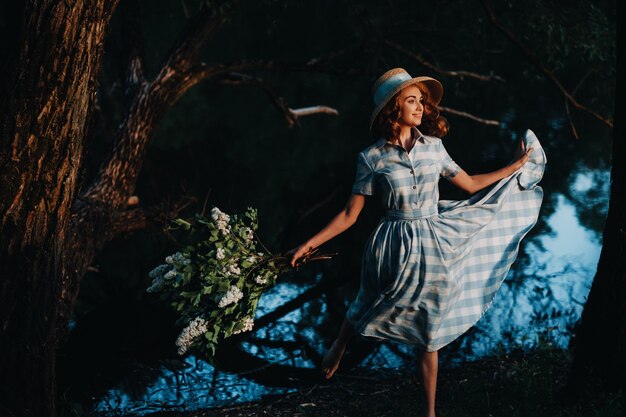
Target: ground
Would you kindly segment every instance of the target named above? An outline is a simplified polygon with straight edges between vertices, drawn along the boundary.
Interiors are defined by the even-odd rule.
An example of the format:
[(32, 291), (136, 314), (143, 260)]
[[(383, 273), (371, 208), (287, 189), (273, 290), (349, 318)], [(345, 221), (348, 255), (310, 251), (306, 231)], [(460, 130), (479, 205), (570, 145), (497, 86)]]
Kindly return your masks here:
[[(565, 383), (570, 361), (569, 353), (559, 350), (544, 349), (532, 352), (521, 352), (491, 357), (453, 367), (441, 365), (438, 395), (438, 417), (538, 417), (542, 416), (559, 417), (601, 417), (623, 416), (626, 396), (622, 393), (606, 393), (593, 395), (590, 399), (565, 399), (561, 394)], [(417, 416), (420, 402), (420, 384), (416, 376), (406, 372), (356, 369), (335, 375), (331, 380), (286, 395), (267, 397), (260, 401), (191, 412), (161, 412), (149, 414), (150, 417), (231, 417), (266, 416), (278, 417), (315, 416), (339, 416), (378, 417)]]

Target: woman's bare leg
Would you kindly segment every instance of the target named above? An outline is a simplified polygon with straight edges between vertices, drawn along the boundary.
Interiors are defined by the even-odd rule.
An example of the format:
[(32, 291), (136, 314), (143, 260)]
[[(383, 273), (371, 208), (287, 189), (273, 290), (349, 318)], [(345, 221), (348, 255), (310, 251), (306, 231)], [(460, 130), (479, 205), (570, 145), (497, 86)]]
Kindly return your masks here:
[(424, 389), (423, 391), (424, 395), (424, 401), (421, 417), (435, 417), (435, 403), (438, 367), (438, 351), (432, 352), (422, 352), (420, 359), (420, 368)]
[(337, 369), (350, 339), (354, 334), (354, 329), (350, 323), (344, 318), (339, 334), (323, 358), (322, 367), (322, 372), (325, 378), (330, 379)]

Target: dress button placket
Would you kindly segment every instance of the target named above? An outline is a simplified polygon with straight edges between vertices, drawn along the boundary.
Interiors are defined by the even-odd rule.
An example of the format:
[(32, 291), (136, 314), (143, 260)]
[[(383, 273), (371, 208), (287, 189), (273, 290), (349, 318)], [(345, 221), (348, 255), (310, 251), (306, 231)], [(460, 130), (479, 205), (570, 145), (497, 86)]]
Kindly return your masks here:
[[(404, 149), (404, 153), (412, 168), (409, 173), (413, 175), (414, 183), (413, 187), (411, 188), (415, 190), (417, 187), (417, 180), (415, 174), (414, 167), (413, 169), (413, 164), (409, 156), (409, 153), (403, 148)], [(413, 195), (412, 197), (416, 199), (416, 196)], [(417, 202), (412, 203), (416, 205), (417, 205)]]

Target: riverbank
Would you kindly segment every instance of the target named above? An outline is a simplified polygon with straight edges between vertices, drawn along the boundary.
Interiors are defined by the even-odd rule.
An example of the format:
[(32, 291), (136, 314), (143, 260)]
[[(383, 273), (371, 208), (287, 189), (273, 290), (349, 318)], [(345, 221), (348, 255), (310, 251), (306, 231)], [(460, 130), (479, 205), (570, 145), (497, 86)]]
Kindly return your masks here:
[[(544, 349), (528, 353), (516, 353), (488, 358), (454, 367), (441, 366), (438, 393), (438, 417), (538, 417), (542, 416), (561, 417), (620, 416), (624, 415), (625, 394), (605, 394), (594, 396), (594, 400), (573, 402), (561, 399), (561, 391), (565, 384), (570, 362), (570, 356), (564, 351)], [(338, 416), (379, 417), (416, 416), (420, 401), (420, 383), (416, 376), (400, 372), (359, 370), (336, 374), (330, 382), (323, 382), (290, 394), (268, 397), (258, 402), (246, 403), (213, 409), (188, 412), (159, 412), (146, 415), (152, 417), (239, 417), (266, 416), (278, 417), (313, 416)]]

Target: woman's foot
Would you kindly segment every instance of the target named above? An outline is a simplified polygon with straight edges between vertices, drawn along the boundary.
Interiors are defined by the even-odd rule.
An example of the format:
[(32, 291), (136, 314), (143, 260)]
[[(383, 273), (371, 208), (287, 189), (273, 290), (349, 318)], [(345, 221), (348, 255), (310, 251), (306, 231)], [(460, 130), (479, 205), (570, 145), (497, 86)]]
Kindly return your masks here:
[(340, 344), (336, 339), (332, 345), (326, 353), (323, 359), (322, 364), (322, 374), (326, 379), (330, 379), (337, 369), (346, 348), (345, 344)]

